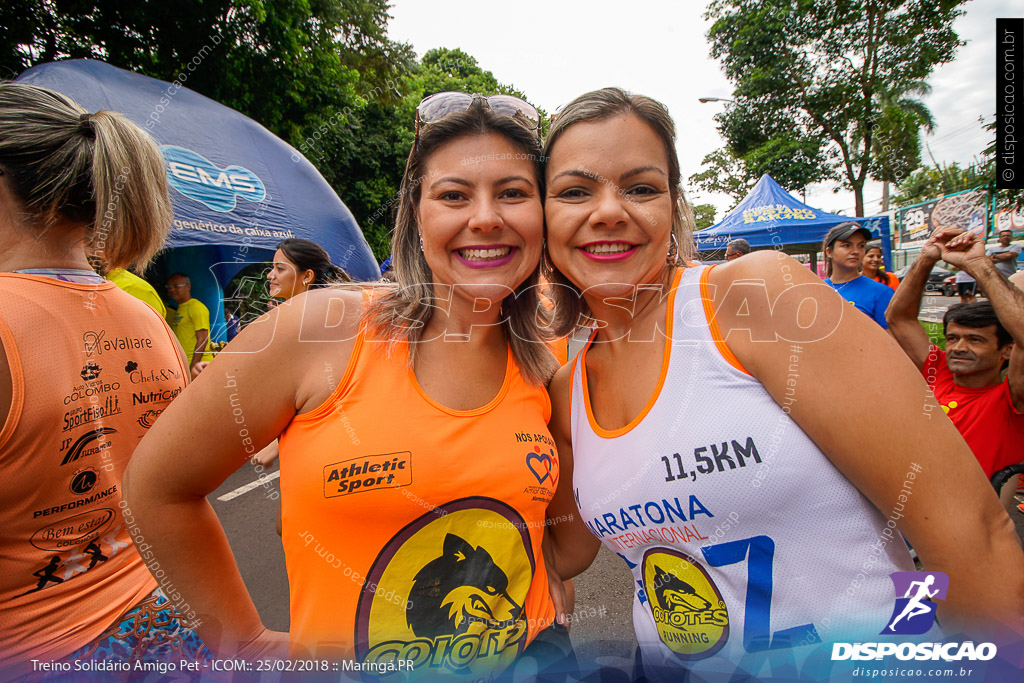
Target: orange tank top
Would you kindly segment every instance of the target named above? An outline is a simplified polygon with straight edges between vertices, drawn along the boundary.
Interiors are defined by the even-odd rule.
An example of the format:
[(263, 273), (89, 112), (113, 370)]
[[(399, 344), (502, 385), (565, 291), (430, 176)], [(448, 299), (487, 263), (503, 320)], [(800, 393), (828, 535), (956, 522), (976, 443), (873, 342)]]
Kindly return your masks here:
[(364, 329), (357, 339), (347, 368), (324, 367), (325, 376), (345, 372), (333, 394), (319, 408), (294, 418), (280, 439), (283, 540), (290, 586), (292, 643), (319, 658), (352, 659), (374, 668), (410, 659), (416, 672), (431, 678), (442, 672), (477, 678), (502, 671), (554, 617), (541, 548), (546, 510), (558, 480), (558, 457), (547, 427), (551, 406), (545, 388), (530, 385), (521, 375), (509, 352), (503, 386), (490, 402), (476, 410), (456, 411), (439, 404), (424, 393), (408, 364), (408, 347), (401, 344), (389, 359), (382, 344), (367, 337)]
[(12, 375), (13, 403), (0, 433), (0, 529), (0, 558), (0, 670), (34, 658), (48, 660), (63, 657), (96, 638), (157, 585), (133, 545), (125, 519), (131, 516), (121, 505), (121, 476), (136, 446), (161, 411), (185, 386), (185, 376), (170, 329), (151, 308), (108, 282), (94, 285), (65, 282), (43, 276), (0, 273), (0, 335)]

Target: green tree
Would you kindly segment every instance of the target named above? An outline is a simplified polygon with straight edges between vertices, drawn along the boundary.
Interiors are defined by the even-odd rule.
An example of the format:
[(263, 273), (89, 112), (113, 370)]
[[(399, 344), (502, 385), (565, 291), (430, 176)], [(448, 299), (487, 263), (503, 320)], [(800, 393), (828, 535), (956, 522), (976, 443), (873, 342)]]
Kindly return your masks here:
[(751, 171), (744, 160), (733, 155), (727, 146), (707, 154), (702, 161), (703, 170), (689, 177), (690, 183), (707, 192), (726, 194), (733, 200), (730, 210), (744, 198), (755, 185), (760, 176)]
[(325, 137), (318, 146), (319, 152), (311, 158), (356, 216), (371, 247), (380, 261), (390, 254), (391, 236), (405, 162), (414, 140), (416, 109), (422, 98), (439, 92), (452, 91), (486, 94), (505, 93), (529, 99), (512, 86), (499, 83), (492, 73), (480, 67), (475, 58), (459, 49), (436, 48), (426, 52), (419, 63), (414, 63), (395, 88), (400, 98), (390, 105), (368, 100), (360, 102), (339, 134)]
[[(394, 146), (402, 144), (407, 136), (404, 126), (396, 128), (391, 110), (401, 102), (400, 84), (415, 62), (411, 49), (386, 38), (388, 0), (213, 0), (206, 2), (123, 3), (111, 1), (17, 0), (0, 5), (0, 70), (10, 77), (35, 64), (66, 58), (92, 58), (163, 80), (181, 79), (187, 87), (242, 112), (307, 154), (358, 218), (392, 192), (389, 179), (396, 174), (395, 165), (388, 162)], [(331, 139), (329, 146), (316, 144), (322, 139)]]
[(695, 204), (693, 209), (695, 220), (695, 230), (702, 230), (710, 227), (715, 224), (716, 209), (714, 205), (709, 203)]
[(988, 182), (985, 163), (982, 161), (963, 168), (957, 162), (947, 165), (922, 167), (909, 175), (897, 186), (897, 193), (893, 197), (893, 203), (900, 207), (927, 201), (945, 195), (985, 186)]
[(901, 144), (890, 161), (874, 165), (876, 126), (891, 143), (902, 139), (915, 118), (908, 110), (882, 104), (882, 93), (909, 93), (912, 85), (927, 78), (936, 65), (951, 61), (961, 42), (951, 24), (963, 11), (959, 0), (855, 0), (817, 3), (806, 0), (712, 0), (705, 16), (714, 22), (709, 31), (712, 56), (720, 60), (729, 79), (735, 84), (735, 104), (718, 116), (721, 132), (736, 155), (757, 165), (771, 158), (800, 153), (806, 170), (815, 170), (816, 181), (838, 178), (855, 194), (856, 215), (864, 215), (863, 186), (869, 175), (906, 171), (908, 155), (917, 153), (912, 144)]
[(993, 117), (989, 124), (983, 124), (983, 128), (993, 135), (992, 140), (983, 152), (984, 160), (980, 167), (979, 172), (986, 185), (994, 194), (997, 211), (1004, 208), (1014, 209), (1019, 211), (1024, 204), (1024, 188), (1019, 187), (1004, 189), (996, 189), (997, 171), (996, 162), (997, 146), (996, 134), (997, 120)]
[(767, 173), (787, 191), (803, 190), (807, 185), (836, 177), (827, 162), (825, 140), (808, 129), (797, 126), (762, 104), (747, 102), (734, 105), (716, 116), (720, 130), (728, 142), (734, 156), (742, 160), (746, 174), (756, 179)]
[(436, 48), (426, 52), (421, 60), (420, 68), (414, 71), (406, 81), (410, 87), (409, 95), (415, 98), (417, 104), (422, 98), (438, 92), (450, 90), (487, 95), (500, 93), (513, 95), (528, 100), (525, 94), (511, 85), (499, 83), (492, 73), (483, 69), (475, 58), (460, 49)]
[(922, 101), (914, 98), (909, 95), (928, 95), (932, 89), (925, 81), (915, 81), (896, 88), (883, 88), (877, 96), (881, 114), (871, 127), (873, 132), (873, 156), (870, 169), (871, 177), (883, 182), (881, 211), (886, 212), (889, 208), (890, 183), (898, 183), (920, 166), (920, 131), (934, 132), (935, 122), (930, 110)]
[(90, 58), (170, 82), (183, 75), (185, 86), (248, 115), (297, 148), (315, 165), (357, 218), (376, 256), (382, 260), (390, 251), (390, 228), (406, 157), (413, 142), (416, 106), (425, 95), (450, 89), (487, 94), (499, 92), (521, 95), (513, 86), (501, 84), (471, 56), (458, 49), (431, 49), (418, 64), (410, 47), (390, 40), (386, 35), (388, 0), (214, 0), (203, 2), (126, 3), (109, 0), (10, 0), (0, 4), (0, 77), (11, 77), (36, 64), (67, 58)]
[(401, 77), (412, 57), (408, 47), (391, 41), (386, 37), (387, 0), (212, 0), (200, 3), (175, 0), (159, 3), (127, 3), (110, 0), (14, 0), (0, 4), (0, 76), (10, 77), (35, 64), (70, 58), (92, 58), (166, 81), (186, 72), (188, 87), (251, 116), (275, 132), (303, 125), (303, 114), (340, 103), (358, 93), (364, 85)]

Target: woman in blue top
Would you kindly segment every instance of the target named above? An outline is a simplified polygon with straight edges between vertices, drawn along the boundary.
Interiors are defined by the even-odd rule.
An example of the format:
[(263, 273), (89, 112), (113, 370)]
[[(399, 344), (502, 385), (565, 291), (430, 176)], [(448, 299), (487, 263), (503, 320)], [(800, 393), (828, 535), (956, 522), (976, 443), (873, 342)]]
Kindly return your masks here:
[(893, 289), (859, 273), (864, 257), (867, 243), (872, 237), (867, 229), (853, 222), (846, 222), (833, 227), (827, 234), (823, 242), (823, 249), (826, 259), (826, 273), (829, 277), (824, 281), (859, 310), (874, 320), (885, 329), (889, 329), (885, 319), (885, 311), (893, 294)]

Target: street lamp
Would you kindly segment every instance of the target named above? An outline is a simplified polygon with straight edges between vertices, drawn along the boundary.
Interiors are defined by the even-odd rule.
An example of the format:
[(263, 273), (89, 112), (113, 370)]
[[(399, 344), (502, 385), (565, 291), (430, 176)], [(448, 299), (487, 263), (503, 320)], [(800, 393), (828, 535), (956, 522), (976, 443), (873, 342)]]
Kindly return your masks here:
[(735, 101), (731, 99), (722, 98), (714, 97), (702, 97), (698, 99), (700, 103), (719, 102), (724, 102), (735, 103)]

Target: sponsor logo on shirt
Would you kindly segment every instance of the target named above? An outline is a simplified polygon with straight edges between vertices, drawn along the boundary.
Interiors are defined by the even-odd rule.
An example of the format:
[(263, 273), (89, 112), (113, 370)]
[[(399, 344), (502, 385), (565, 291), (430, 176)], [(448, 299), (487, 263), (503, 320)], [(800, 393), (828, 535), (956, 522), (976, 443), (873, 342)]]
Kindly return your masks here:
[(425, 676), (452, 675), (486, 679), (508, 667), (525, 647), (528, 624), (524, 606), (536, 565), (526, 523), (516, 511), (502, 502), (486, 498), (468, 498), (441, 505), (443, 515), (431, 510), (400, 531), (380, 552), (361, 590), (356, 619), (356, 660), (369, 664), (380, 664), (400, 660), (411, 660), (413, 668)]
[(98, 471), (90, 467), (76, 470), (72, 478), (69, 485), (70, 492), (81, 495), (88, 493), (95, 486), (98, 481)]
[(151, 369), (147, 371), (139, 370), (136, 363), (130, 362), (125, 369), (129, 377), (129, 381), (133, 384), (143, 384), (153, 382), (180, 382), (182, 378), (182, 372), (171, 368)]
[[(73, 386), (71, 392), (63, 397), (63, 404), (66, 405), (89, 398), (91, 404), (90, 408), (97, 408), (97, 399), (102, 395), (120, 389), (121, 385), (118, 380), (108, 380), (100, 379), (103, 369), (98, 360), (92, 359), (85, 364), (80, 372), (80, 377), (84, 382)], [(104, 348), (108, 350), (126, 342), (127, 338), (110, 342), (105, 340), (105, 330), (98, 333), (92, 332), (86, 332), (83, 338), (85, 343), (85, 352), (87, 356), (102, 355)], [(69, 428), (66, 424), (64, 430)], [(66, 412), (65, 419), (69, 416)]]
[(84, 384), (74, 385), (72, 391), (63, 398), (63, 404), (68, 405), (74, 402), (89, 399), (94, 406), (97, 402), (91, 398), (98, 397), (104, 394), (118, 390), (121, 386), (120, 382), (115, 380), (110, 382), (99, 379), (100, 367), (94, 363), (90, 363), (81, 372), (82, 377), (87, 380)]
[(665, 645), (683, 660), (696, 660), (712, 656), (726, 644), (730, 633), (730, 622), (728, 610), (717, 585), (700, 563), (684, 553), (664, 548), (655, 548), (644, 555), (642, 572), (644, 591), (648, 597), (655, 624), (660, 638)]
[(90, 360), (83, 368), (80, 374), (83, 380), (89, 381), (90, 380), (94, 380), (99, 377), (102, 368), (96, 363)]
[[(104, 509), (76, 515), (41, 530), (33, 536), (33, 545), (40, 549), (63, 551), (48, 557), (47, 564), (31, 574), (37, 579), (34, 587), (21, 595), (32, 593), (63, 582), (106, 561), (131, 544), (116, 538), (121, 526), (105, 531), (114, 517), (114, 510)], [(48, 536), (52, 540), (41, 540), (37, 543), (37, 537)]]
[[(34, 511), (33, 518), (41, 517), (68, 511), (97, 502), (101, 501), (117, 492), (117, 486), (113, 485), (102, 491), (98, 491), (83, 499), (76, 499), (62, 504), (41, 509)], [(54, 523), (59, 525), (60, 523)]]
[(181, 386), (173, 389), (166, 389), (147, 392), (135, 392), (132, 396), (132, 405), (155, 403), (168, 403), (178, 395), (182, 390)]
[(536, 479), (538, 485), (529, 485), (524, 488), (523, 492), (532, 496), (533, 500), (540, 502), (547, 503), (553, 498), (558, 479), (559, 467), (557, 456), (553, 447), (544, 450), (539, 446), (534, 446), (533, 451), (526, 454), (526, 465), (532, 477)]
[(104, 351), (115, 351), (135, 349), (153, 349), (152, 339), (144, 337), (133, 337), (127, 336), (115, 338), (111, 340), (106, 339), (106, 330), (97, 331), (86, 331), (83, 335), (84, 350), (87, 356), (102, 355)]
[(107, 417), (121, 413), (118, 396), (106, 396), (102, 404), (75, 407), (64, 413), (62, 432), (66, 432), (91, 422), (97, 421)]
[[(107, 528), (114, 517), (114, 511), (109, 508), (101, 508), (76, 514), (50, 523), (33, 534), (31, 541), (34, 546), (43, 550), (59, 550), (78, 545), (97, 537)], [(83, 501), (73, 501), (78, 504)]]
[(151, 409), (144, 412), (137, 420), (138, 424), (147, 430), (152, 426), (156, 419), (164, 410), (155, 410)]
[[(111, 447), (112, 443), (106, 438), (109, 435), (117, 433), (116, 429), (108, 427), (98, 427), (87, 432), (79, 437), (67, 450), (61, 464), (62, 466), (74, 461), (82, 457), (99, 453)], [(98, 442), (96, 446), (90, 447), (93, 442)]]
[(330, 464), (324, 467), (324, 497), (329, 498), (367, 491), (406, 486), (412, 484), (412, 472), (411, 451), (366, 456)]
[(553, 448), (544, 453), (539, 446), (535, 446), (532, 452), (526, 454), (526, 466), (537, 480), (538, 484), (543, 484), (547, 482), (553, 487), (557, 484), (558, 474), (558, 461)]
[(100, 330), (99, 332), (93, 331), (86, 331), (83, 335), (84, 349), (87, 356), (92, 356), (97, 353), (102, 354), (102, 349), (100, 345), (105, 336), (106, 332), (105, 330)]

